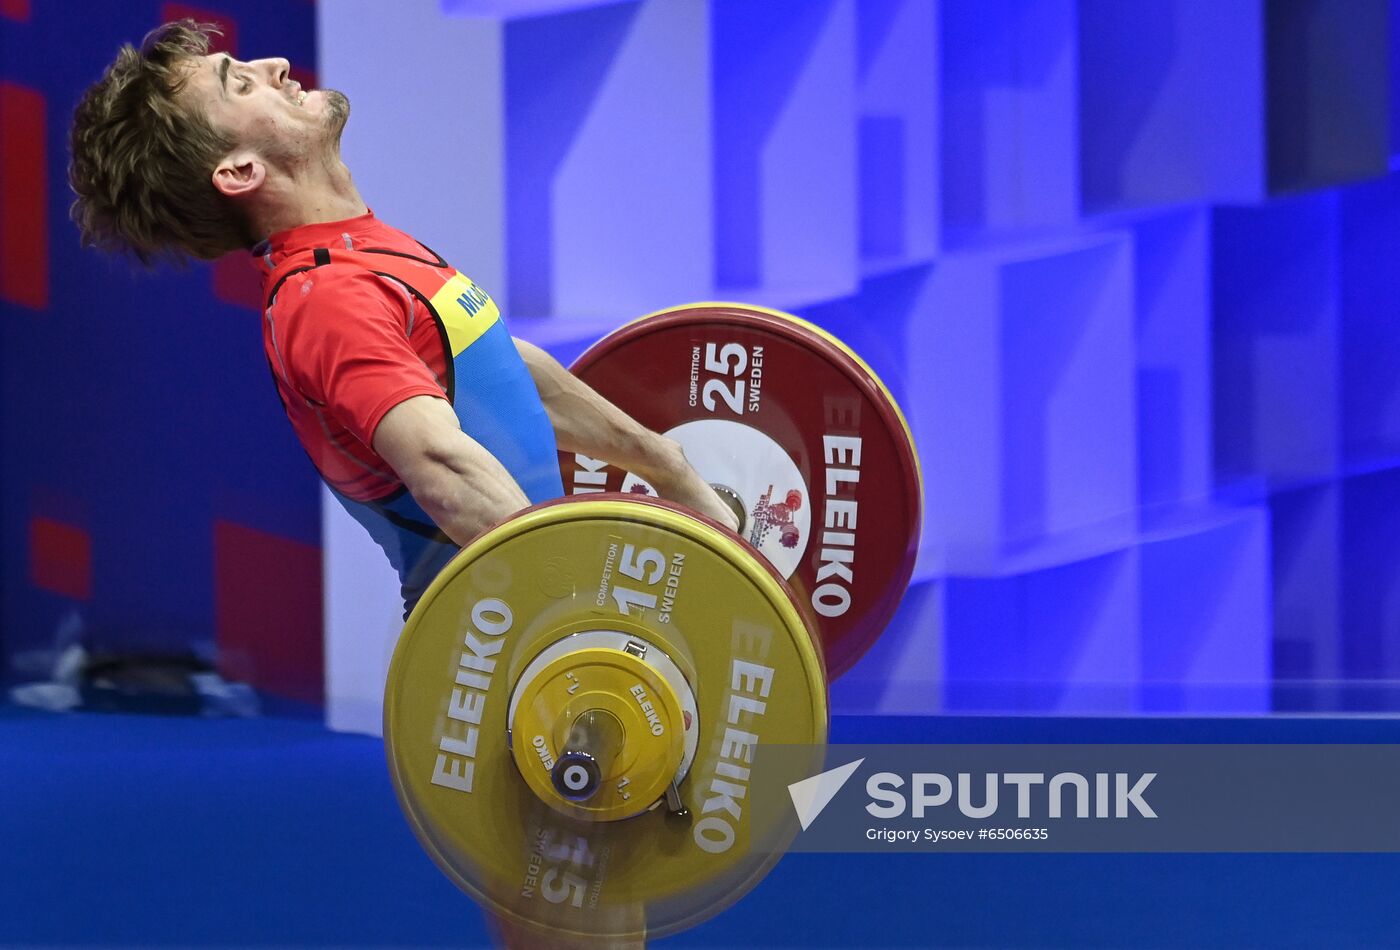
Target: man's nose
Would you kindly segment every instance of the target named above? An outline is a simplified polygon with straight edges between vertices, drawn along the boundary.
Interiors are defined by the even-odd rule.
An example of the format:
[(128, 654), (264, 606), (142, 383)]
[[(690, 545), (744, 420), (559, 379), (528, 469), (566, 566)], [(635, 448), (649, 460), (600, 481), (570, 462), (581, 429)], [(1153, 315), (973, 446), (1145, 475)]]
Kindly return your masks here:
[(267, 70), (269, 77), (269, 81), (273, 86), (280, 87), (288, 81), (290, 69), (290, 62), (284, 58), (271, 58), (263, 61), (263, 64)]

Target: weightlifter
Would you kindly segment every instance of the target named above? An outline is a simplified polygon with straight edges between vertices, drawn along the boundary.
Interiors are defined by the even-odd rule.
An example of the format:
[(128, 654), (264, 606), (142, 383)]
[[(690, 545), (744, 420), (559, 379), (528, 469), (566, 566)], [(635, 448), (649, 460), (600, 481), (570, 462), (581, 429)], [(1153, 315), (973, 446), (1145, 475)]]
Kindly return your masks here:
[(87, 245), (130, 253), (146, 265), (163, 258), (212, 258), (241, 249), (251, 250), (264, 273), (264, 347), (285, 412), (317, 470), (336, 496), (384, 550), (400, 577), (406, 613), (457, 549), (524, 507), (563, 495), (555, 448), (607, 461), (644, 477), (663, 496), (737, 528), (735, 516), (688, 463), (679, 444), (637, 424), (537, 347), (511, 337), (487, 293), (418, 241), (377, 218), (363, 200), (339, 151), (350, 103), (341, 91), (304, 89), (289, 77), (289, 63), (280, 57), (246, 62), (208, 51), (213, 27), (185, 19), (149, 33), (139, 49), (127, 45), (78, 105), (71, 133), (73, 216)]
[(679, 444), (637, 424), (534, 345), (511, 338), (489, 295), (423, 244), (380, 220), (367, 208), (339, 151), (350, 108), (345, 94), (329, 90), (306, 90), (289, 77), (289, 62), (276, 58), (246, 62), (208, 51), (213, 27), (185, 20), (153, 30), (138, 49), (127, 44), (78, 105), (71, 130), (73, 215), (86, 245), (129, 253), (145, 265), (162, 259), (211, 258), (250, 249), (264, 272), (264, 347), (279, 395), (298, 437), (326, 484), (382, 547), (400, 576), (406, 612), (458, 548), (523, 508), (563, 494), (555, 448), (610, 462), (644, 477), (663, 496), (737, 528), (734, 514), (688, 463)]

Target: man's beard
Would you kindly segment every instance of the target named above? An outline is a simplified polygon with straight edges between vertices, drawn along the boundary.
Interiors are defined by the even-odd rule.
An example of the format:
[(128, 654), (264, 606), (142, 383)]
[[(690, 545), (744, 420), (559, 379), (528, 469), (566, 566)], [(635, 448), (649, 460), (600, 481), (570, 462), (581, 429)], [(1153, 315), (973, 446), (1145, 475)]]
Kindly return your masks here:
[(289, 173), (294, 173), (310, 165), (333, 163), (339, 161), (340, 141), (350, 111), (349, 100), (343, 93), (333, 90), (323, 90), (325, 102), (321, 125), (313, 129), (303, 129), (297, 136), (267, 137), (257, 143), (256, 148), (266, 160)]
[(327, 123), (333, 133), (335, 140), (338, 141), (350, 114), (350, 104), (348, 98), (342, 92), (335, 90), (323, 90), (326, 100)]

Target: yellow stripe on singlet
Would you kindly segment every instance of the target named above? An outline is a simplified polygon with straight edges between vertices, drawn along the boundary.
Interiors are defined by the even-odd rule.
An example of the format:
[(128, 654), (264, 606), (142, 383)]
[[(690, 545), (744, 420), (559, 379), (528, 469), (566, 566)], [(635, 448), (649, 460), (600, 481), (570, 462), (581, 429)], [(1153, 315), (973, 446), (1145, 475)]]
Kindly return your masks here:
[(451, 354), (454, 358), (474, 342), (499, 321), (500, 313), (496, 304), (487, 294), (465, 275), (457, 271), (431, 298), (432, 306), (444, 323), (450, 344)]

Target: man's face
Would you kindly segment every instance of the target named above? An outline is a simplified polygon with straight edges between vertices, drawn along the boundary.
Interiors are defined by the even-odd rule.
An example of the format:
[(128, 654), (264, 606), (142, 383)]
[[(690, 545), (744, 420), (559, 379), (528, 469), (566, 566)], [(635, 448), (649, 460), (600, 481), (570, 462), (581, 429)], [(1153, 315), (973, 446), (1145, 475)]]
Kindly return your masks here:
[(181, 95), (203, 111), (215, 127), (233, 139), (237, 148), (254, 150), (261, 158), (286, 170), (322, 156), (337, 147), (350, 107), (344, 94), (330, 90), (307, 91), (289, 77), (289, 64), (286, 59), (275, 58), (244, 62), (219, 53), (192, 60), (192, 72)]

